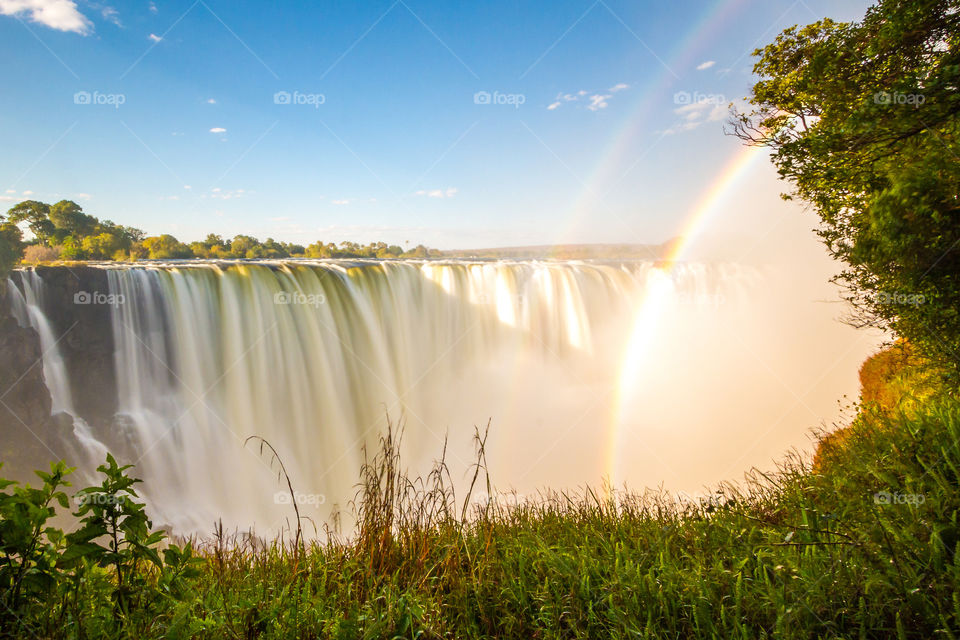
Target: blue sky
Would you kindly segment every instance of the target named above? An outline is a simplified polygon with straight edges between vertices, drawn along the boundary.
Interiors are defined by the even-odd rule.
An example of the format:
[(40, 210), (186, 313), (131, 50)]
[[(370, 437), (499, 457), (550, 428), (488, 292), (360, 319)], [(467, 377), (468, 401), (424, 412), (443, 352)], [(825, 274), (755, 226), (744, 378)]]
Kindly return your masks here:
[[(0, 0), (0, 52), (5, 80), (0, 99), (0, 207), (25, 199), (75, 199), (92, 215), (193, 241), (212, 231), (227, 236), (244, 233), (306, 243), (317, 239), (422, 243), (441, 248), (572, 242), (659, 242), (674, 235), (709, 182), (738, 150), (738, 142), (722, 134), (727, 103), (745, 96), (752, 82), (750, 50), (770, 41), (782, 28), (828, 16), (841, 20), (861, 17), (869, 3), (854, 0), (633, 2), (602, 0), (455, 3), (418, 0), (252, 3), (211, 0), (163, 1)], [(776, 199), (728, 205), (762, 209), (779, 206)], [(753, 179), (774, 181), (768, 170)]]

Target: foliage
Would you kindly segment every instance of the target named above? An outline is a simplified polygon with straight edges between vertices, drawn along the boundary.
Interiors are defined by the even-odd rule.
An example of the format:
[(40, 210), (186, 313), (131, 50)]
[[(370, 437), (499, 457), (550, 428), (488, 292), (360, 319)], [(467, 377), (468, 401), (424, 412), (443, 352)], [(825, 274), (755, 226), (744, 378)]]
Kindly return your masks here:
[(909, 340), (920, 352), (951, 367), (955, 380), (960, 370), (960, 211), (956, 194), (960, 191), (960, 49), (960, 3), (956, 0), (883, 0), (869, 10), (861, 23), (837, 23), (827, 19), (803, 28), (786, 29), (772, 44), (753, 53), (758, 57), (754, 70), (762, 78), (753, 87), (750, 113), (734, 115), (735, 133), (752, 144), (770, 146), (781, 177), (794, 186), (792, 195), (813, 204), (822, 222), (819, 232), (832, 254), (847, 265), (836, 280), (845, 286), (858, 311), (854, 322), (882, 326)]
[(52, 205), (27, 199), (8, 210), (9, 223), (0, 227), (0, 275), (19, 261), (23, 248), (20, 231), (16, 225), (25, 225), (34, 236), (28, 247), (37, 247), (30, 254), (30, 262), (56, 259), (50, 251), (56, 251), (56, 257), (66, 260), (113, 260), (120, 261), (144, 259), (278, 259), (295, 257), (318, 258), (394, 258), (403, 257), (424, 258), (439, 255), (421, 244), (406, 252), (399, 246), (378, 242), (362, 245), (347, 240), (338, 244), (317, 242), (307, 247), (268, 238), (263, 242), (251, 236), (238, 235), (229, 241), (210, 233), (204, 240), (186, 244), (169, 234), (148, 237), (139, 229), (118, 225), (84, 213), (79, 205), (71, 201), (61, 201)]
[(48, 525), (55, 512), (54, 502), (65, 508), (69, 505), (67, 496), (61, 489), (69, 485), (64, 477), (71, 472), (62, 462), (51, 465), (50, 473), (36, 471), (43, 483), (40, 488), (20, 487), (12, 481), (0, 479), (0, 599), (4, 608), (0, 612), (0, 625), (5, 628), (15, 623), (16, 618), (23, 612), (25, 602), (44, 599), (55, 587), (60, 576), (57, 562), (64, 538), (62, 532)]
[(187, 594), (186, 582), (199, 577), (199, 562), (191, 545), (167, 544), (161, 561), (159, 546), (165, 539), (163, 531), (154, 531), (132, 486), (140, 481), (126, 476), (128, 466), (119, 466), (110, 454), (98, 471), (105, 477), (101, 485), (80, 490), (73, 498), (81, 505), (75, 515), (79, 520), (79, 529), (67, 534), (53, 524), (57, 505), (67, 510), (71, 504), (64, 489), (71, 484), (64, 478), (75, 470), (61, 462), (51, 465), (50, 473), (36, 471), (43, 484), (38, 489), (0, 478), (0, 637), (116, 637), (124, 630), (133, 637), (145, 634), (154, 617), (165, 598), (176, 603)]
[(21, 259), (24, 249), (22, 241), (22, 235), (20, 229), (12, 223), (5, 222), (0, 215), (0, 282), (4, 281), (11, 268)]
[[(787, 458), (775, 473), (754, 473), (741, 485), (724, 485), (696, 499), (678, 502), (663, 493), (633, 494), (609, 489), (571, 494), (546, 494), (529, 501), (489, 490), (456, 498), (442, 458), (427, 479), (408, 479), (397, 453), (401, 434), (388, 431), (375, 455), (367, 459), (353, 514), (359, 524), (356, 534), (300, 544), (224, 534), (222, 527), (195, 552), (193, 544), (166, 547), (158, 558), (159, 541), (135, 497), (135, 482), (111, 457), (101, 469), (102, 485), (79, 491), (81, 526), (66, 536), (46, 524), (53, 513), (50, 503), (62, 502), (62, 464), (44, 477), (44, 489), (0, 496), (4, 558), (0, 596), (16, 607), (16, 634), (27, 628), (46, 638), (111, 637), (172, 638), (589, 637), (784, 637), (948, 638), (960, 624), (960, 546), (960, 401), (942, 390), (907, 413), (862, 409), (839, 446), (830, 447), (816, 472), (795, 456)], [(23, 558), (36, 576), (15, 600), (10, 587)], [(479, 440), (477, 475), (484, 471), (483, 440)]]

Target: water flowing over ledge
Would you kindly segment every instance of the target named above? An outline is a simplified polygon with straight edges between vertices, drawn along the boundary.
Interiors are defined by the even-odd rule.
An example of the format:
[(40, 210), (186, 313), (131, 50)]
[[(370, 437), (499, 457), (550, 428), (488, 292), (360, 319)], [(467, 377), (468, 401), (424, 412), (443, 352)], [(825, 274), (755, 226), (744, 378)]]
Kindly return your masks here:
[[(289, 513), (269, 460), (243, 440), (259, 434), (278, 447), (307, 513), (320, 520), (352, 497), (363, 445), (374, 443), (387, 414), (406, 417), (408, 446), (414, 464), (430, 462), (450, 433), (453, 468), (466, 470), (473, 426), (493, 419), (494, 449), (501, 457), (499, 481), (526, 488), (557, 482), (557, 478), (531, 470), (544, 457), (566, 460), (567, 485), (598, 481), (612, 471), (608, 453), (620, 447), (612, 438), (650, 428), (637, 418), (665, 411), (644, 390), (662, 395), (657, 372), (665, 366), (663, 351), (629, 352), (637, 316), (650, 290), (657, 290), (661, 325), (655, 343), (682, 360), (693, 334), (703, 337), (705, 328), (742, 320), (771, 279), (763, 270), (732, 265), (678, 265), (667, 273), (650, 262), (284, 261), (277, 262), (155, 263), (85, 267), (71, 291), (50, 296), (50, 274), (69, 267), (18, 271), (10, 282), (12, 312), (20, 324), (37, 330), (44, 350), (43, 369), (55, 410), (73, 416), (75, 444), (85, 461), (98, 459), (106, 448), (136, 464), (157, 522), (183, 530), (206, 530), (215, 518), (268, 531), (281, 527)], [(92, 340), (108, 351), (109, 365), (95, 365), (89, 353), (67, 351)], [(707, 357), (723, 357), (724, 345), (718, 343)], [(624, 388), (621, 374), (629, 368), (632, 388)], [(68, 329), (73, 314), (85, 314)], [(658, 455), (672, 456), (665, 444)], [(644, 445), (658, 449), (655, 437)]]

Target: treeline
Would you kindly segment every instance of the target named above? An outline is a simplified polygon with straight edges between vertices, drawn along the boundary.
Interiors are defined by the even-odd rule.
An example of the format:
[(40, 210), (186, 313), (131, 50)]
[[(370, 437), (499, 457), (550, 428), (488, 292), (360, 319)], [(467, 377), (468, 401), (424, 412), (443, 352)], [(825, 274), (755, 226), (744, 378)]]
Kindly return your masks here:
[[(148, 237), (142, 230), (101, 219), (83, 212), (82, 207), (73, 201), (63, 200), (52, 205), (34, 200), (28, 200), (19, 203), (8, 210), (5, 216), (0, 215), (0, 275), (21, 260), (32, 263), (56, 260), (101, 260), (132, 261), (144, 259), (260, 259), (300, 257), (307, 258), (425, 258), (441, 254), (422, 245), (406, 251), (400, 246), (377, 242), (364, 245), (347, 241), (337, 244), (318, 241), (307, 246), (277, 241), (271, 238), (261, 241), (251, 236), (238, 235), (229, 240), (211, 233), (202, 241), (185, 243), (168, 234)], [(26, 226), (34, 237), (27, 242), (23, 239), (22, 226)]]

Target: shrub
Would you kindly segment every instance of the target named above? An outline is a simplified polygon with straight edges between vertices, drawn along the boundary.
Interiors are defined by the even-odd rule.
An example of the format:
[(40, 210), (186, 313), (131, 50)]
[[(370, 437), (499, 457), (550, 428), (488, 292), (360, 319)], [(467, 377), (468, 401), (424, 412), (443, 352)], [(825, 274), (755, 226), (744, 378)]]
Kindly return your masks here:
[(59, 247), (49, 247), (38, 244), (27, 245), (25, 250), (22, 262), (27, 263), (34, 264), (46, 262), (51, 262), (59, 260), (61, 252)]

